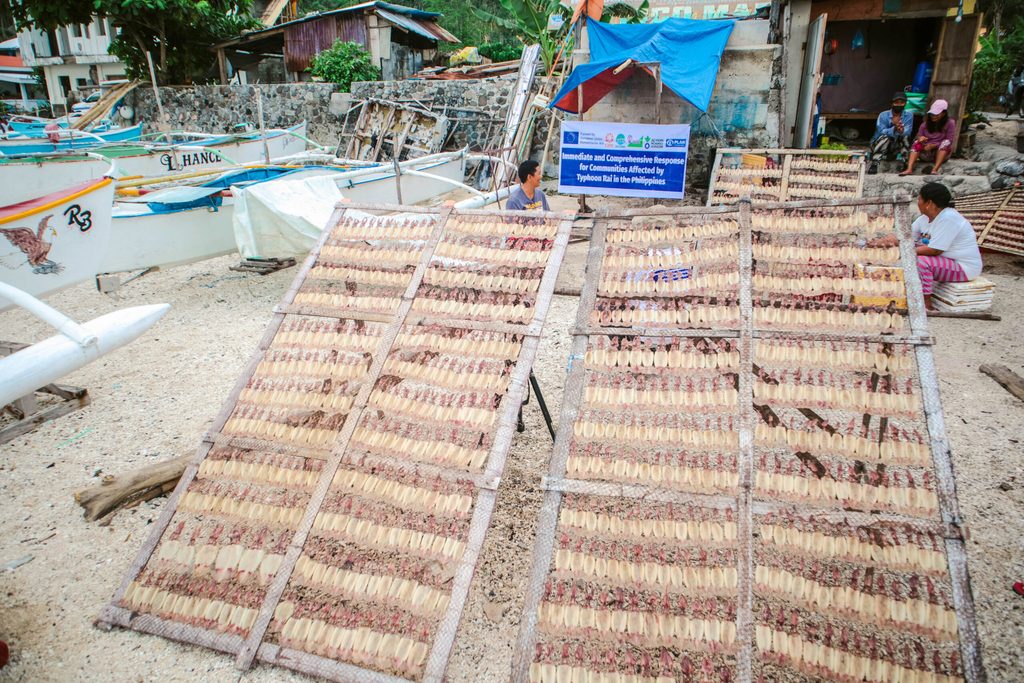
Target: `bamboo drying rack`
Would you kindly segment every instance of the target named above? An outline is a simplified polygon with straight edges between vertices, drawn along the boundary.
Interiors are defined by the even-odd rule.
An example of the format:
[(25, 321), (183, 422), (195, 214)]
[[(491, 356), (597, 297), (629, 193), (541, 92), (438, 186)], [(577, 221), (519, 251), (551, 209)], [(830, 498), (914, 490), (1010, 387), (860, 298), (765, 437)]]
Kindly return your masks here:
[[(794, 157), (803, 156), (832, 157), (847, 157), (852, 162), (857, 162), (855, 184), (846, 198), (858, 198), (863, 196), (865, 169), (865, 152), (841, 150), (767, 148), (752, 149), (733, 148), (718, 149), (712, 166), (708, 192), (707, 206), (723, 203), (723, 198), (714, 196), (719, 185), (730, 171), (722, 166), (724, 157), (748, 155), (765, 157), (772, 156), (781, 158), (782, 163), (780, 168), (767, 170), (767, 173), (758, 174), (754, 168), (749, 171), (750, 178), (761, 186), (769, 176), (778, 182), (778, 191), (772, 193), (772, 198), (761, 200), (757, 197), (753, 197), (754, 201), (787, 201), (791, 199), (790, 183), (795, 174), (792, 165)], [(729, 197), (730, 203), (741, 200), (741, 196)]]
[(979, 247), (995, 251), (1017, 255), (1024, 255), (1024, 191), (1020, 187), (1002, 190), (966, 195), (956, 198), (956, 209), (970, 221), (975, 230)]
[[(538, 638), (538, 613), (553, 557), (563, 495), (571, 493), (695, 505), (709, 509), (730, 509), (738, 513), (740, 550), (738, 576), (736, 679), (741, 683), (753, 681), (754, 619), (753, 608), (754, 516), (800, 507), (778, 501), (755, 499), (752, 425), (754, 417), (752, 380), (753, 340), (757, 338), (786, 338), (812, 341), (821, 340), (874, 341), (910, 346), (915, 357), (938, 492), (939, 518), (927, 521), (902, 515), (854, 513), (810, 505), (803, 508), (824, 520), (897, 521), (930, 530), (944, 538), (954, 606), (956, 612), (962, 668), (966, 682), (985, 682), (974, 606), (967, 569), (965, 543), (966, 534), (957, 502), (949, 442), (946, 436), (936, 371), (906, 206), (907, 197), (887, 199), (833, 200), (822, 202), (790, 202), (752, 205), (747, 199), (731, 207), (687, 208), (628, 211), (613, 215), (603, 211), (596, 216), (571, 349), (561, 414), (539, 519), (532, 566), (518, 638), (513, 655), (512, 681), (528, 681)], [(583, 359), (593, 335), (641, 337), (713, 337), (737, 339), (740, 353), (739, 392), (739, 486), (737, 495), (710, 495), (686, 493), (640, 484), (601, 483), (567, 478), (567, 469), (576, 418), (581, 411), (586, 380)], [(871, 207), (889, 214), (894, 220), (907, 296), (909, 327), (904, 334), (880, 335), (813, 334), (756, 330), (753, 320), (752, 285), (752, 211), (776, 209)], [(653, 215), (683, 218), (714, 215), (739, 220), (740, 322), (738, 328), (718, 330), (614, 328), (591, 325), (590, 314), (596, 305), (609, 224), (614, 219)]]
[[(347, 447), (383, 368), (389, 352), (403, 327), (436, 324), (462, 329), (483, 329), (524, 336), (521, 348), (495, 422), (493, 442), (482, 474), (472, 475), (438, 466), (411, 465), (400, 458), (377, 456), (371, 460), (419, 472), (473, 480), (477, 492), (465, 550), (453, 580), (451, 596), (434, 636), (421, 681), (442, 681), (497, 496), (497, 490), (540, 339), (540, 333), (552, 299), (558, 271), (568, 243), (573, 217), (567, 214), (532, 212), (528, 215), (558, 221), (557, 232), (542, 275), (531, 321), (527, 325), (480, 323), (441, 316), (415, 318), (409, 315), (416, 294), (451, 218), (470, 215), (495, 217), (524, 216), (522, 212), (438, 209), (380, 204), (340, 204), (276, 311), (253, 356), (198, 449), (109, 605), (103, 609), (96, 624), (105, 627), (119, 626), (225, 652), (236, 657), (236, 667), (247, 671), (255, 660), (338, 681), (395, 682), (405, 679), (263, 641), (266, 631), (302, 551), (336, 471), (346, 460)], [(246, 384), (265, 355), (287, 314), (328, 315), (337, 319), (382, 322), (381, 315), (359, 313), (329, 314), (294, 305), (295, 298), (332, 231), (346, 212), (356, 210), (378, 214), (394, 213), (432, 215), (438, 219), (394, 316), (389, 317), (366, 378), (331, 449), (299, 449), (221, 434)], [(118, 605), (132, 581), (136, 579), (152, 557), (183, 496), (196, 477), (199, 467), (216, 444), (261, 449), (323, 460), (325, 464), (283, 562), (261, 604), (258, 617), (245, 638), (132, 611)]]

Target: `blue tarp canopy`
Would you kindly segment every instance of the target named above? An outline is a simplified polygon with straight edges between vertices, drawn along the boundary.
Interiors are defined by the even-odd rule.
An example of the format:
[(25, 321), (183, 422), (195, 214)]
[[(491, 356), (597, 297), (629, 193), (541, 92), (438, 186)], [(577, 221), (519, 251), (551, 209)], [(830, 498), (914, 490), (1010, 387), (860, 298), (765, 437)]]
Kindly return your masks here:
[[(735, 21), (717, 21), (671, 18), (655, 24), (610, 24), (589, 20), (587, 26), (590, 43), (591, 61), (575, 68), (562, 88), (554, 98), (552, 106), (570, 113), (581, 113), (577, 101), (578, 87), (582, 86), (584, 112), (630, 76), (634, 70), (645, 64), (659, 63), (663, 85), (702, 111), (708, 110), (723, 51), (734, 26)], [(617, 73), (613, 72), (630, 60), (631, 64)]]

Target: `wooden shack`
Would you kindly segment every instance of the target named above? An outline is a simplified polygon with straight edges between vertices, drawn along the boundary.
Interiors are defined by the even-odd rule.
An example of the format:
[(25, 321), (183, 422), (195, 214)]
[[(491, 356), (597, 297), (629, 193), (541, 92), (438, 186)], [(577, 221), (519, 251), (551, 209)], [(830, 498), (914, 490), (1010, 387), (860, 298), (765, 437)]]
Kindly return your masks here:
[(311, 15), (245, 34), (235, 39), (213, 46), (218, 55), (221, 83), (227, 83), (235, 72), (253, 72), (261, 62), (270, 59), (283, 60), (285, 82), (309, 80), (309, 66), (316, 55), (332, 46), (336, 40), (350, 41), (363, 45), (371, 55), (375, 64), (380, 67), (383, 80), (403, 79), (422, 69), (435, 55), (438, 42), (459, 43), (459, 39), (438, 25), (441, 14), (378, 1)]
[(918, 65), (926, 62), (932, 70), (925, 101), (948, 100), (950, 117), (963, 121), (982, 19), (972, 0), (795, 0), (789, 4), (787, 18), (790, 45), (799, 47), (806, 32), (805, 45), (790, 57), (787, 88), (792, 89), (787, 116), (794, 147), (806, 146), (814, 132), (810, 130), (817, 97), (820, 93), (820, 114), (829, 124), (858, 129), (869, 137), (878, 114), (889, 106), (893, 92), (911, 87)]

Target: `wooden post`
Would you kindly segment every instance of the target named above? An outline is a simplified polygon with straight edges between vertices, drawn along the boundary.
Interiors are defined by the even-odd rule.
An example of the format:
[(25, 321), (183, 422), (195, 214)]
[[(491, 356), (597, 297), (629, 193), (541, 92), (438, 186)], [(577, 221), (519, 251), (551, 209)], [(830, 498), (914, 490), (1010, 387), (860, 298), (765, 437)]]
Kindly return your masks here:
[(166, 130), (167, 122), (159, 92), (154, 64), (150, 52), (146, 51), (146, 57), (151, 78), (151, 83), (158, 110), (158, 114), (160, 121), (160, 125)]
[(653, 66), (655, 78), (655, 115), (656, 119), (655, 123), (660, 124), (661, 114), (661, 107), (663, 84), (661, 76), (660, 63)]
[(227, 62), (224, 48), (221, 48), (216, 51), (218, 66), (220, 83), (225, 86), (228, 82), (227, 67)]
[(266, 136), (265, 125), (265, 121), (262, 98), (262, 92), (260, 86), (256, 85), (254, 89), (256, 97), (257, 111), (259, 131), (261, 136), (264, 156), (264, 161), (268, 166), (270, 163), (270, 157), (268, 144)]

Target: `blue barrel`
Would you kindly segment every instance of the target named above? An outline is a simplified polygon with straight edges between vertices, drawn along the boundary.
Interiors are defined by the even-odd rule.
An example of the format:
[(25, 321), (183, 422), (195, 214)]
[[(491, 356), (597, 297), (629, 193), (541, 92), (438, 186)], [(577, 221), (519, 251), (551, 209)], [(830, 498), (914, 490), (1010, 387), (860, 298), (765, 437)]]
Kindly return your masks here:
[(933, 72), (933, 66), (931, 62), (923, 61), (916, 65), (914, 76), (912, 81), (911, 92), (918, 93), (927, 93), (929, 90)]

